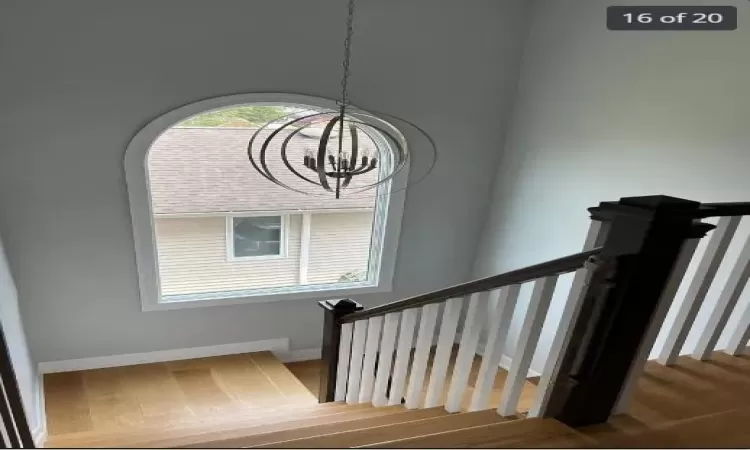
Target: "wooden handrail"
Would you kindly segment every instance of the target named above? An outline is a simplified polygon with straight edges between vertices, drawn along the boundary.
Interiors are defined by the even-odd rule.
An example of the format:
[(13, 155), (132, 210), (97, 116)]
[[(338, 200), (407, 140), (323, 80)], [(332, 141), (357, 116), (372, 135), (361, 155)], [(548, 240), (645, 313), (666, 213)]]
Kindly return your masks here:
[(523, 283), (540, 278), (574, 271), (583, 266), (586, 261), (600, 252), (602, 248), (597, 248), (592, 250), (586, 251), (508, 272), (464, 283), (432, 292), (420, 295), (353, 313), (344, 316), (339, 319), (339, 323), (347, 323), (395, 312), (441, 302), (452, 298), (463, 297), (474, 293), (492, 290), (510, 285)]
[(736, 202), (732, 203), (705, 203), (701, 205), (695, 217), (698, 218), (717, 217), (722, 216), (741, 216), (750, 215), (750, 202)]

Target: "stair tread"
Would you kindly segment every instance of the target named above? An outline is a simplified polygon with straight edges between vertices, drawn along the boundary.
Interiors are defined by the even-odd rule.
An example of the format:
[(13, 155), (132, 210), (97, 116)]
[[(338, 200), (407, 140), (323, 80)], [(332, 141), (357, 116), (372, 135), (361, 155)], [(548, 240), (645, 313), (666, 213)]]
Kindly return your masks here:
[(370, 405), (348, 405), (343, 402), (330, 403), (300, 406), (289, 405), (271, 409), (259, 409), (235, 416), (230, 419), (226, 417), (214, 417), (202, 418), (198, 417), (191, 421), (186, 421), (177, 425), (166, 427), (162, 424), (144, 425), (114, 429), (108, 432), (100, 430), (78, 432), (48, 437), (45, 447), (75, 447), (79, 446), (98, 447), (145, 445), (150, 441), (156, 440), (185, 438), (187, 443), (201, 436), (206, 435), (212, 436), (216, 433), (252, 427), (266, 424), (363, 411), (371, 411), (377, 409)]
[(546, 419), (532, 418), (467, 427), (397, 440), (386, 441), (376, 444), (360, 446), (368, 448), (488, 448), (513, 447), (547, 447), (570, 448), (589, 446), (593, 441), (575, 430), (553, 419)]
[(225, 448), (254, 447), (287, 442), (302, 439), (355, 430), (443, 416), (448, 414), (442, 407), (436, 408), (412, 410), (406, 410), (401, 405), (387, 407), (373, 408), (369, 410), (354, 411), (330, 416), (298, 420), (258, 427), (245, 430), (244, 436), (236, 433), (236, 436), (213, 441), (193, 444), (186, 447), (207, 448)]
[(431, 434), (438, 431), (455, 430), (474, 426), (504, 422), (512, 419), (502, 417), (493, 410), (452, 414), (439, 417), (403, 422), (395, 424), (367, 427), (367, 423), (358, 425), (363, 428), (352, 431), (347, 431), (308, 438), (284, 441), (257, 447), (264, 448), (336, 448), (361, 446)]
[(750, 419), (750, 409), (739, 409), (690, 418), (655, 426), (638, 422), (626, 416), (617, 416), (611, 419), (610, 423), (581, 428), (579, 431), (595, 442), (594, 446), (643, 448), (644, 447), (750, 447), (750, 430), (746, 425)]
[(252, 360), (285, 397), (292, 399), (298, 402), (309, 402), (309, 404), (318, 404), (317, 398), (279, 359), (270, 352), (258, 352), (252, 354)]

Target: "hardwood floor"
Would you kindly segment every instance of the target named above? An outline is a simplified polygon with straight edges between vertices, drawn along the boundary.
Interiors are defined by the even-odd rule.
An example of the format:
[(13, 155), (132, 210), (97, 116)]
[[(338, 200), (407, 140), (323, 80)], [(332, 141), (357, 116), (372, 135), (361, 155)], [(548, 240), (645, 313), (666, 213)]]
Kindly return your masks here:
[(710, 360), (700, 361), (684, 356), (678, 358), (676, 365), (668, 367), (649, 361), (635, 391), (629, 413), (613, 417), (607, 424), (588, 427), (581, 430), (587, 437), (594, 440), (593, 446), (660, 447), (750, 447), (750, 428), (746, 425), (750, 419), (750, 356), (730, 356), (722, 352), (714, 352)]
[(297, 377), (310, 392), (317, 396), (319, 391), (321, 360), (312, 360), (308, 361), (286, 363), (286, 367)]
[(516, 447), (537, 448), (750, 448), (750, 368), (750, 356), (734, 357), (715, 351), (710, 361), (698, 361), (688, 357), (680, 357), (676, 365), (667, 367), (654, 362), (649, 362), (636, 388), (629, 413), (612, 417), (608, 423), (576, 429), (570, 428), (553, 419), (530, 419), (485, 425), (453, 431), (436, 431), (432, 434), (391, 441), (383, 438), (381, 443), (367, 446), (381, 448), (512, 448)]
[(285, 406), (318, 404), (316, 397), (270, 353), (260, 352), (189, 360), (44, 375), (44, 383), (49, 441), (62, 436), (78, 433), (106, 432), (146, 425), (160, 425), (166, 428), (188, 424), (197, 421), (221, 420), (263, 409)]
[[(242, 429), (254, 429), (273, 416), (275, 421), (296, 417), (305, 422), (311, 418), (325, 422), (324, 415), (335, 413), (341, 415), (337, 419), (342, 424), (347, 414), (328, 408), (303, 409), (317, 405), (321, 360), (282, 364), (269, 352), (256, 353), (44, 375), (48, 431), (47, 447), (109, 447), (121, 445), (136, 446), (180, 445), (205, 441), (209, 435), (228, 439), (244, 436)], [(507, 372), (499, 370), (491, 397), (490, 408), (498, 405)], [(478, 356), (473, 363), (463, 407), (468, 407), (481, 360)], [(530, 407), (536, 387), (526, 382), (518, 410), (523, 413)], [(375, 418), (381, 411), (364, 411), (360, 413)], [(424, 398), (431, 369), (430, 360), (423, 393)], [(367, 405), (348, 405), (352, 408)], [(377, 418), (383, 422), (391, 419)]]
[[(716, 351), (710, 361), (698, 361), (683, 356), (671, 368), (649, 362), (637, 386), (629, 413), (613, 417), (607, 424), (573, 430), (552, 419), (508, 420), (491, 411), (449, 415), (441, 408), (407, 410), (400, 406), (376, 408), (369, 405), (317, 404), (312, 391), (317, 391), (321, 361), (309, 361), (282, 365), (270, 352), (50, 375), (45, 376), (49, 433), (48, 447), (175, 447), (234, 447), (257, 446), (278, 447), (363, 446), (399, 448), (448, 447), (632, 447), (750, 447), (750, 389), (750, 356), (732, 357)], [(519, 410), (528, 410), (535, 393), (535, 385), (529, 381), (525, 386)], [(490, 405), (493, 409), (498, 403), (506, 372), (500, 369)], [(472, 386), (480, 360), (476, 358), (470, 379)], [(470, 398), (471, 386), (464, 403)]]

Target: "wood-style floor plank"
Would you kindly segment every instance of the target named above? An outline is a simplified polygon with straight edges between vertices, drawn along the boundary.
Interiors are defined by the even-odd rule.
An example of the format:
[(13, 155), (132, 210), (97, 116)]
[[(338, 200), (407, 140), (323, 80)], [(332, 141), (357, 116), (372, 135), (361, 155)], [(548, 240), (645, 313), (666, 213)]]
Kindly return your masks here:
[(438, 431), (432, 434), (362, 446), (366, 448), (515, 448), (519, 447), (528, 448), (573, 448), (587, 446), (595, 441), (554, 420), (548, 419), (527, 419), (490, 424), (485, 424), (454, 431)]
[(273, 408), (279, 405), (279, 398), (283, 395), (248, 355), (233, 355), (233, 357), (223, 357), (217, 360), (211, 369), (214, 374), (214, 378), (218, 386), (233, 399), (248, 408)]
[(317, 397), (312, 394), (274, 355), (269, 352), (258, 352), (251, 355), (252, 360), (257, 366), (277, 388), (283, 396), (296, 402), (313, 404), (317, 403)]
[(386, 425), (447, 415), (443, 408), (439, 408), (416, 410), (405, 410), (401, 405), (377, 408), (371, 407), (359, 409), (355, 407), (349, 411), (338, 414), (318, 417), (312, 417), (260, 426), (245, 430), (236, 436), (232, 437), (228, 434), (217, 440), (186, 446), (197, 448), (227, 448), (250, 447), (319, 436), (353, 430), (359, 427), (368, 427)]
[(46, 375), (44, 381), (45, 403), (49, 434), (57, 434), (72, 433), (91, 430), (94, 426), (85, 392), (83, 377), (79, 371), (70, 373), (58, 373)]
[(120, 380), (120, 371), (114, 370), (100, 369), (80, 372), (83, 379), (86, 399), (88, 404), (92, 422), (94, 429), (106, 429), (142, 425), (145, 421), (138, 401), (126, 393)]
[(479, 411), (477, 412), (456, 414), (434, 418), (404, 422), (382, 426), (374, 426), (365, 428), (309, 438), (285, 441), (267, 445), (258, 446), (258, 448), (340, 448), (361, 446), (431, 434), (444, 430), (452, 430), (508, 421), (493, 411)]
[(295, 377), (299, 379), (308, 390), (316, 396), (318, 396), (320, 384), (320, 374), (322, 363), (320, 360), (312, 360), (310, 361), (306, 361), (287, 363), (285, 364), (289, 370), (293, 373)]
[(128, 366), (116, 368), (120, 375), (120, 379), (124, 389), (128, 396), (138, 403), (144, 418), (144, 422), (159, 422), (168, 427), (182, 422), (187, 418), (195, 417), (193, 413), (188, 407), (185, 396), (172, 372), (163, 364), (142, 364), (144, 365)]
[(182, 393), (185, 403), (195, 416), (206, 415), (228, 415), (239, 412), (241, 406), (232, 401), (231, 397), (221, 389), (214, 379), (211, 369), (189, 369), (171, 372)]

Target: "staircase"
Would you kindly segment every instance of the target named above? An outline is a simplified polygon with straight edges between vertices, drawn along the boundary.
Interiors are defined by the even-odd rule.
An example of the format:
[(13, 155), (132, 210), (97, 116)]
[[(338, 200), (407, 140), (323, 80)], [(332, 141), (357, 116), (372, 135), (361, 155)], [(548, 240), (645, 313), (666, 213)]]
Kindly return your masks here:
[(700, 362), (688, 357), (680, 357), (673, 366), (664, 366), (656, 362), (648, 362), (634, 392), (630, 413), (613, 416), (608, 423), (573, 429), (552, 418), (502, 417), (493, 410), (449, 414), (442, 408), (406, 410), (403, 406), (374, 407), (361, 405), (340, 405), (342, 412), (334, 415), (288, 421), (234, 432), (245, 436), (221, 437), (212, 441), (195, 444), (187, 447), (332, 448), (473, 448), (538, 447), (568, 448), (583, 447), (626, 447), (637, 448), (660, 447), (746, 447), (750, 440), (750, 432), (745, 425), (750, 418), (750, 357), (733, 357), (716, 351), (710, 362)]
[[(145, 447), (389, 448), (608, 447), (706, 447), (750, 445), (750, 432), (744, 424), (750, 417), (750, 357), (743, 356), (750, 333), (750, 303), (738, 308), (728, 349), (718, 353), (716, 346), (750, 276), (750, 236), (745, 243), (715, 305), (709, 305), (709, 320), (691, 357), (682, 356), (684, 343), (742, 216), (750, 214), (750, 204), (704, 204), (668, 197), (633, 197), (591, 208), (592, 223), (581, 253), (368, 309), (350, 300), (319, 302), (325, 311), (323, 353), (317, 397), (319, 404), (312, 404), (313, 393), (295, 394), (299, 404), (247, 412), (220, 423), (193, 421), (171, 428), (144, 425), (101, 438), (83, 434), (50, 440), (56, 446), (114, 446)], [(546, 322), (553, 323), (554, 336), (539, 377), (530, 383), (530, 367)], [(521, 314), (516, 347), (510, 356), (504, 354), (513, 315)], [(289, 381), (290, 373), (266, 354), (264, 359), (275, 368), (273, 374)], [(666, 342), (655, 361), (649, 358), (660, 333)], [(695, 255), (699, 240), (715, 228), (702, 255)], [(573, 272), (571, 284), (558, 293), (558, 277)], [(551, 301), (557, 295), (565, 301), (549, 321)], [(523, 284), (530, 284), (524, 308), (516, 308)], [(684, 282), (689, 285), (682, 303), (677, 300), (678, 287)], [(698, 268), (691, 277), (685, 276), (693, 259)], [(719, 216), (718, 227), (699, 220)]]
[[(132, 427), (106, 433), (83, 433), (50, 439), (48, 447), (140, 447), (153, 448), (174, 447), (197, 448), (433, 448), (576, 447), (742, 447), (750, 443), (750, 430), (744, 425), (750, 417), (750, 357), (738, 357), (716, 352), (709, 362), (701, 362), (688, 357), (679, 357), (673, 366), (665, 366), (655, 362), (647, 363), (634, 391), (629, 414), (611, 416), (609, 423), (578, 428), (569, 427), (552, 418), (501, 417), (494, 409), (472, 412), (449, 413), (442, 407), (408, 410), (402, 405), (380, 407), (364, 404), (348, 405), (344, 403), (298, 404), (275, 408), (261, 408), (254, 412), (236, 416), (231, 419), (187, 421), (176, 427), (148, 426)], [(280, 380), (288, 381), (287, 374), (282, 374)]]
[[(508, 422), (514, 418), (502, 418), (493, 411), (450, 414), (443, 408), (408, 409), (401, 405), (378, 407), (372, 405), (337, 402), (318, 404), (314, 393), (270, 352), (209, 358), (60, 374), (47, 375), (48, 404), (52, 410), (49, 418), (52, 434), (44, 446), (61, 448), (82, 447), (137, 447), (152, 448), (175, 447), (215, 448), (236, 447), (315, 447), (377, 445), (385, 442), (432, 434), (436, 431), (449, 431)], [(116, 392), (118, 377), (126, 376), (139, 391), (149, 393), (151, 404), (164, 403), (164, 409), (152, 412), (154, 422), (135, 425), (113, 426), (78, 432), (63, 432), (72, 428), (68, 422), (84, 419), (76, 416), (76, 410), (101, 411), (103, 403), (118, 413), (120, 420), (133, 415), (127, 408), (133, 401)], [(162, 372), (160, 365), (170, 366), (177, 377), (192, 378), (192, 373), (209, 374), (226, 393), (258, 407), (239, 410), (231, 404), (217, 403), (198, 408), (195, 401), (192, 410), (177, 416), (178, 405), (173, 403), (174, 395), (168, 389), (169, 380), (154, 375)], [(81, 379), (93, 400), (72, 410), (69, 396), (77, 394), (72, 382), (59, 383), (59, 380)], [(260, 389), (238, 390), (229, 384), (240, 374)], [(255, 363), (267, 380), (261, 380), (243, 368), (246, 360)], [(469, 380), (470, 386), (474, 386), (480, 361), (477, 356)], [(64, 407), (62, 419), (55, 414), (57, 400)], [(496, 383), (502, 386), (506, 373), (501, 370)], [(169, 425), (158, 417), (166, 414), (172, 415)], [(200, 391), (186, 391), (182, 395), (196, 397)], [(470, 390), (463, 403), (467, 409), (470, 398)], [(94, 422), (101, 422), (109, 417), (94, 417)], [(534, 386), (528, 383), (526, 390), (533, 393)], [(523, 400), (522, 408), (528, 408), (528, 400)], [(57, 399), (55, 395), (64, 395), (69, 399)], [(307, 375), (304, 381), (309, 384), (311, 376)], [(276, 388), (272, 393), (267, 389), (271, 385)], [(427, 368), (431, 370), (432, 362), (430, 358)], [(116, 380), (107, 385), (104, 380)], [(231, 414), (217, 412), (231, 410)]]

